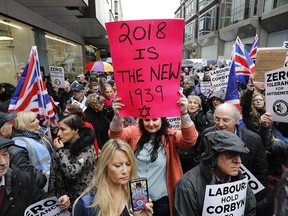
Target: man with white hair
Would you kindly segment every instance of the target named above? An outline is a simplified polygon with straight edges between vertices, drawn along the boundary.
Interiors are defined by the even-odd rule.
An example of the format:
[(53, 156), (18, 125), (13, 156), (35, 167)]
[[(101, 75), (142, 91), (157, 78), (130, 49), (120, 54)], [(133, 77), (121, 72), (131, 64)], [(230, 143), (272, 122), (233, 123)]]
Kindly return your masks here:
[[(215, 110), (214, 115), (215, 126), (210, 127), (205, 129), (201, 135), (200, 141), (198, 149), (200, 155), (204, 150), (203, 137), (209, 132), (217, 130), (228, 131), (236, 134), (244, 143), (250, 151), (250, 154), (241, 155), (243, 165), (262, 183), (265, 188), (267, 184), (268, 168), (268, 164), (264, 147), (261, 139), (259, 135), (252, 131), (244, 127), (239, 126), (240, 113), (236, 106), (232, 104), (228, 103), (224, 103), (218, 105)], [(256, 194), (257, 201), (259, 201), (265, 197), (268, 192), (264, 189)]]

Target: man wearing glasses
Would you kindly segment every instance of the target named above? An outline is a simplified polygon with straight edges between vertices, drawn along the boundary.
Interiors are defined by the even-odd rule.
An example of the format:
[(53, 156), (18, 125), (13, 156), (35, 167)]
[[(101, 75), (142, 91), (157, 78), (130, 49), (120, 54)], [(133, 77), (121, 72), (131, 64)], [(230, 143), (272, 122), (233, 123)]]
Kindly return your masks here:
[[(232, 104), (224, 103), (217, 106), (215, 110), (214, 116), (215, 126), (209, 127), (204, 130), (201, 136), (199, 145), (198, 150), (198, 154), (201, 154), (204, 150), (205, 146), (203, 142), (203, 137), (209, 132), (217, 130), (225, 131), (229, 131), (237, 135), (244, 143), (250, 151), (250, 154), (241, 155), (243, 165), (259, 180), (265, 188), (267, 184), (268, 164), (264, 147), (261, 139), (259, 135), (252, 131), (244, 127), (239, 126), (239, 122), (241, 115), (237, 108)], [(264, 189), (256, 194), (257, 201), (261, 200), (267, 195), (267, 191)]]
[[(234, 182), (245, 178), (240, 171), (241, 159), (240, 155), (249, 153), (249, 150), (244, 145), (243, 141), (233, 132), (216, 130), (208, 133), (204, 136), (203, 141), (205, 145), (205, 150), (202, 156), (200, 164), (189, 171), (178, 181), (174, 191), (174, 195), (173, 216), (198, 216), (202, 215), (205, 196), (206, 185), (213, 185)], [(247, 186), (245, 208), (244, 215), (247, 216), (256, 215), (256, 200), (252, 191), (248, 186)]]

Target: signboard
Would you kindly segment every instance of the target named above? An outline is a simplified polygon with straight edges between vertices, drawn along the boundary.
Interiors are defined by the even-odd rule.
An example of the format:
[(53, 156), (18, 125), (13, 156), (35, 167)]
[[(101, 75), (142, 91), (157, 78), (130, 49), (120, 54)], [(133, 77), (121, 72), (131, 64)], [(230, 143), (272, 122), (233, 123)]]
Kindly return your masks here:
[(42, 200), (29, 206), (25, 211), (24, 216), (36, 216), (40, 215), (50, 216), (69, 216), (71, 215), (68, 210), (64, 210), (59, 207), (59, 203), (60, 204), (57, 197), (53, 196)]
[(222, 91), (224, 93), (226, 92), (227, 84), (228, 86), (228, 81), (229, 77), (230, 69), (229, 67), (224, 67), (226, 68), (222, 68), (215, 70), (209, 71), (210, 75), (212, 86), (215, 86), (215, 91)]
[(180, 116), (176, 117), (167, 117), (167, 120), (170, 126), (168, 127), (176, 128), (174, 129), (181, 130), (181, 120)]
[(248, 181), (248, 184), (251, 189), (253, 192), (255, 194), (259, 192), (265, 188), (253, 174), (242, 164), (240, 166), (241, 173), (246, 177), (247, 177)]
[(56, 86), (60, 88), (65, 88), (65, 75), (64, 68), (62, 67), (49, 66), (49, 70), (52, 83), (53, 88), (54, 87)]
[(259, 48), (257, 49), (256, 62), (254, 77), (254, 81), (263, 82), (265, 81), (265, 72), (273, 70), (280, 68), (282, 68), (285, 62), (287, 52), (285, 48), (277, 47), (271, 47), (267, 48)]
[(179, 107), (176, 103), (180, 97), (178, 93), (181, 73), (182, 53), (182, 44), (184, 24), (184, 19), (172, 19), (160, 20), (147, 20), (121, 21), (106, 23), (111, 53), (113, 59), (114, 75), (117, 85), (117, 96), (122, 99), (121, 103), (125, 104), (125, 107), (119, 111), (119, 116), (150, 117), (160, 117), (175, 116), (179, 115), (180, 111)]
[(200, 82), (200, 90), (203, 95), (207, 96), (210, 91), (211, 83), (210, 81), (204, 81)]
[(285, 48), (287, 52), (285, 62), (284, 67), (288, 67), (288, 41), (284, 41), (283, 43), (283, 47)]
[(265, 73), (265, 83), (266, 87), (265, 91), (266, 107), (266, 111), (270, 113), (272, 118), (273, 118), (273, 121), (284, 122), (288, 122), (288, 67), (283, 67), (276, 70), (270, 71)]
[(222, 184), (212, 185), (207, 185), (206, 187), (204, 203), (203, 209), (202, 216), (217, 216), (221, 215), (236, 216), (243, 216), (245, 208), (246, 200), (247, 182), (247, 178), (234, 182)]

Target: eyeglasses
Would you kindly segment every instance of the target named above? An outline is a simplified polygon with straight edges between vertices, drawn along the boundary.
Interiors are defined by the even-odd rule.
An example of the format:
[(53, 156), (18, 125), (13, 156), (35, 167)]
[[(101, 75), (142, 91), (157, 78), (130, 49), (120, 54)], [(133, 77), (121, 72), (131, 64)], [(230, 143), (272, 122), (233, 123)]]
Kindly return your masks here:
[(255, 102), (253, 101), (260, 101), (260, 102), (264, 100), (262, 99), (254, 99), (251, 101)]

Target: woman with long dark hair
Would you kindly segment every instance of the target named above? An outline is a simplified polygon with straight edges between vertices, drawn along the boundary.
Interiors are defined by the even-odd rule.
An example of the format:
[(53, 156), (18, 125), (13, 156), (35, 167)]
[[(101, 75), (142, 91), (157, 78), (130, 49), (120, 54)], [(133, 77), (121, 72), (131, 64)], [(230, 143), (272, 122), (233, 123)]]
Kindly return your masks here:
[(181, 114), (181, 130), (170, 128), (166, 118), (140, 118), (138, 124), (124, 128), (122, 119), (118, 114), (120, 109), (124, 107), (124, 104), (120, 103), (121, 98), (116, 98), (113, 104), (113, 108), (115, 116), (110, 124), (110, 138), (119, 138), (128, 142), (132, 148), (136, 157), (137, 163), (138, 177), (145, 177), (148, 179), (149, 195), (153, 202), (154, 216), (160, 215), (163, 216), (167, 216), (172, 215), (173, 191), (177, 182), (183, 174), (179, 157), (177, 151), (178, 147), (180, 149), (191, 148), (196, 142), (198, 135), (197, 131), (193, 122), (190, 118), (187, 111), (187, 98), (181, 93), (181, 98), (176, 102), (180, 106)]

